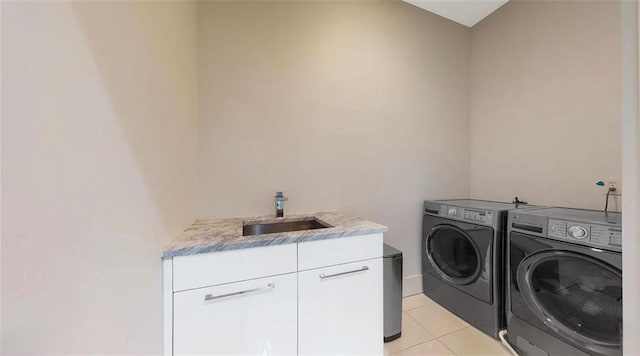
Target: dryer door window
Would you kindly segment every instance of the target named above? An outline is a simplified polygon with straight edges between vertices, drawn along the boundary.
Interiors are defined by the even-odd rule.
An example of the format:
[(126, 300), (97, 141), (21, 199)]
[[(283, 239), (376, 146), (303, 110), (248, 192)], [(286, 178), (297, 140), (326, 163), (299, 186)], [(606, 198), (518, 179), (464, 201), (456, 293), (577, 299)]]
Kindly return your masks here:
[(524, 259), (518, 268), (517, 277), (522, 295), (528, 307), (549, 327), (560, 335), (582, 347), (597, 352), (619, 348), (622, 337), (622, 278), (621, 271), (592, 257), (572, 252), (555, 250), (536, 253)]
[(481, 271), (481, 255), (475, 243), (463, 230), (451, 225), (438, 225), (433, 228), (427, 238), (426, 254), (434, 268), (440, 277), (451, 283), (458, 284), (467, 284), (475, 280)]

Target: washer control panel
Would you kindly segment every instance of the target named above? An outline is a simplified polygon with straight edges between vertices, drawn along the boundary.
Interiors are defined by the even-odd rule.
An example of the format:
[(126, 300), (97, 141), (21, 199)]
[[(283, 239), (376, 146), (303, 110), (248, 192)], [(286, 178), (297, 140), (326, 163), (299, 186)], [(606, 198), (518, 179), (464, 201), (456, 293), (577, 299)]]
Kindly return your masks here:
[(620, 250), (622, 243), (622, 231), (620, 228), (603, 225), (593, 224), (589, 224), (564, 220), (552, 219), (548, 219), (548, 236), (562, 240), (570, 240), (576, 242), (588, 242), (593, 245), (611, 249)]

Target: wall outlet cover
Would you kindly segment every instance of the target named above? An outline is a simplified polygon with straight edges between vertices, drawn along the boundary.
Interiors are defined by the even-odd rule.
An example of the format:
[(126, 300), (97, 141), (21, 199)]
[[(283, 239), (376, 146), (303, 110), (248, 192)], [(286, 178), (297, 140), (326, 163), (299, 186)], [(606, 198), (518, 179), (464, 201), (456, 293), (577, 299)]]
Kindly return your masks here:
[(615, 188), (617, 194), (621, 194), (622, 187), (621, 185), (621, 181), (619, 178), (615, 177), (607, 177), (605, 180), (605, 187), (608, 188)]

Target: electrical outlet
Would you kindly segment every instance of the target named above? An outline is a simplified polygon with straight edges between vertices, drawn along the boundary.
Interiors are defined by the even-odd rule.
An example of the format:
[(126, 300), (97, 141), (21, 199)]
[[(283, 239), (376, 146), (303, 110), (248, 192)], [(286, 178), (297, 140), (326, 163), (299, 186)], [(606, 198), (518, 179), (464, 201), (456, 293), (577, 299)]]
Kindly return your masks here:
[(616, 193), (619, 194), (621, 193), (621, 184), (619, 179), (615, 177), (609, 177), (605, 179), (605, 187), (608, 188), (614, 188), (616, 189)]

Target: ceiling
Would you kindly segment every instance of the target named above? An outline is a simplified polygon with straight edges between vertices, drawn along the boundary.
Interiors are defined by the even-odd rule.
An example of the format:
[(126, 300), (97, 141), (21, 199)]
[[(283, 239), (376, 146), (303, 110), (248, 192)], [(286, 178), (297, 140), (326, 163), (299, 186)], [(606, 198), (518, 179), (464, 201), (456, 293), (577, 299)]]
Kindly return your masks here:
[(431, 12), (461, 24), (466, 26), (471, 27), (489, 15), (509, 0), (402, 0), (404, 1)]

